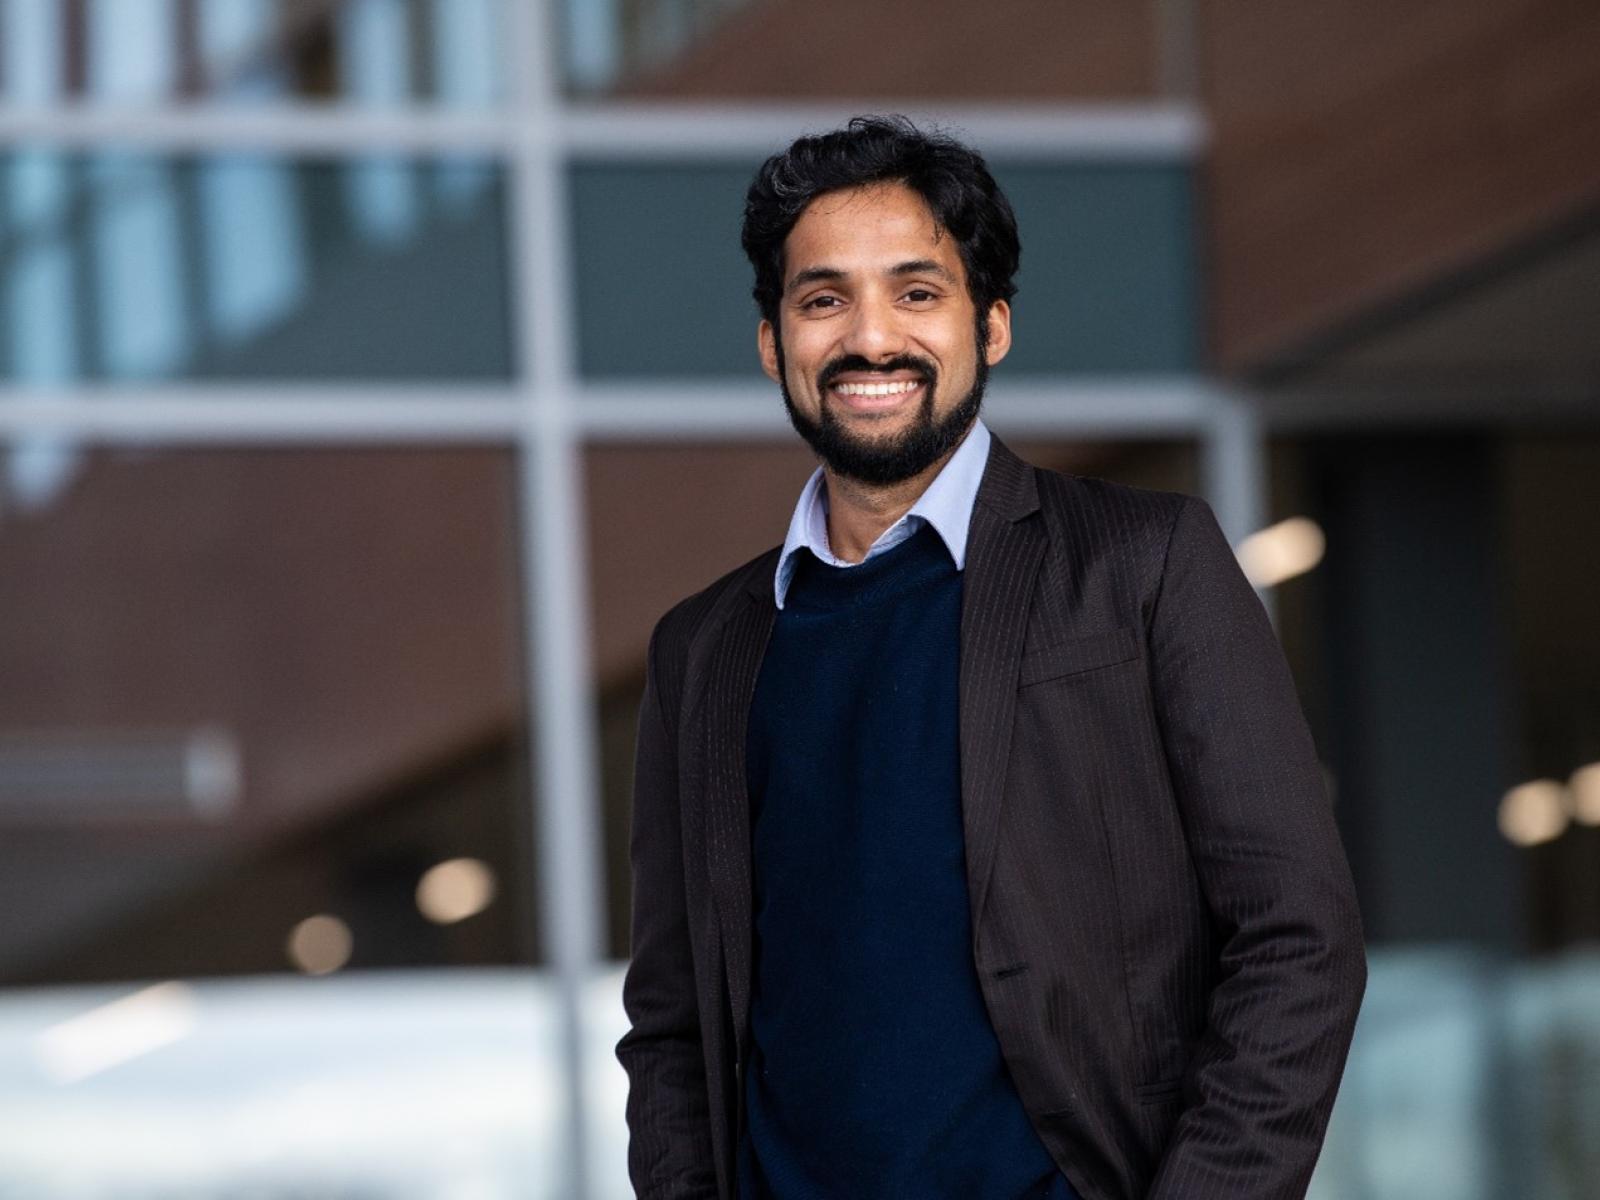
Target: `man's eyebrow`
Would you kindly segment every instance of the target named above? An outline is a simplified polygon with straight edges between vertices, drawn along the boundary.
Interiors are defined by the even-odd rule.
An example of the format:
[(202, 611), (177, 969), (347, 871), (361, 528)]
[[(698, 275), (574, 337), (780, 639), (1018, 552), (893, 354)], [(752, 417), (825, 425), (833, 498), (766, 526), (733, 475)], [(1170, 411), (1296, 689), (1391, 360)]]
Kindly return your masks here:
[(918, 259), (899, 263), (888, 272), (896, 276), (911, 275), (935, 275), (953, 284), (955, 279), (952, 273), (940, 263), (930, 259)]
[(835, 282), (844, 278), (846, 274), (842, 269), (824, 266), (818, 266), (800, 270), (788, 283), (784, 291), (792, 292), (801, 287), (816, 282)]
[[(952, 273), (937, 261), (930, 259), (916, 259), (902, 262), (892, 267), (886, 273), (895, 276), (920, 275), (934, 275), (952, 284), (956, 282)], [(787, 284), (785, 291), (792, 292), (804, 286), (818, 282), (837, 282), (845, 278), (847, 273), (838, 267), (816, 266), (799, 271)]]

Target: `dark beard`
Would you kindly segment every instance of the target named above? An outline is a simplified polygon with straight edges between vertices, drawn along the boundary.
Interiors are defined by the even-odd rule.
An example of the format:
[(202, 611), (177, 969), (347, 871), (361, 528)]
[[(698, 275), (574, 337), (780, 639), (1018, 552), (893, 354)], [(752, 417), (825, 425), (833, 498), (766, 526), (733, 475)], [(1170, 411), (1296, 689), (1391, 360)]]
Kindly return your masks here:
[[(938, 372), (931, 362), (915, 356), (902, 356), (885, 363), (875, 364), (851, 355), (831, 361), (818, 374), (818, 394), (821, 399), (821, 421), (816, 421), (797, 409), (787, 385), (786, 367), (780, 339), (775, 346), (781, 392), (791, 424), (829, 470), (838, 475), (870, 485), (892, 485), (921, 474), (953, 449), (961, 440), (980, 412), (987, 378), (985, 332), (980, 325), (973, 387), (959, 404), (937, 421), (934, 415)], [(913, 424), (893, 439), (868, 441), (854, 436), (835, 416), (827, 401), (831, 382), (844, 372), (876, 372), (885, 374), (912, 370), (922, 377), (925, 394)]]

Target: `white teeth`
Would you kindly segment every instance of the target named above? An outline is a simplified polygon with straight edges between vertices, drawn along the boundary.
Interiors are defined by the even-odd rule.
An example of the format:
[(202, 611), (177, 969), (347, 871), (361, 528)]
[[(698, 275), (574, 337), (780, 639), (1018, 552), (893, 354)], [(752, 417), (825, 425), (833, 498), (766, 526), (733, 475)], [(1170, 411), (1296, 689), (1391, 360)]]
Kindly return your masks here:
[(883, 396), (902, 393), (913, 389), (918, 385), (918, 381), (896, 381), (884, 383), (841, 383), (833, 385), (840, 394), (856, 396)]

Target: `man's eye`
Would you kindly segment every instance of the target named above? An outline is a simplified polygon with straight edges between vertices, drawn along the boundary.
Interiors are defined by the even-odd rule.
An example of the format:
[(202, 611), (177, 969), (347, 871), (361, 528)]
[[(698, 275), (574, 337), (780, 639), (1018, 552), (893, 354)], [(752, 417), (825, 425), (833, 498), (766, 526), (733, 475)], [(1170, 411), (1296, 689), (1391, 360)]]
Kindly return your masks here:
[(805, 309), (815, 309), (831, 307), (838, 303), (838, 298), (830, 295), (821, 295), (808, 300), (801, 306)]
[(936, 293), (926, 289), (912, 289), (906, 295), (907, 299), (914, 302), (923, 302), (933, 300), (937, 298)]

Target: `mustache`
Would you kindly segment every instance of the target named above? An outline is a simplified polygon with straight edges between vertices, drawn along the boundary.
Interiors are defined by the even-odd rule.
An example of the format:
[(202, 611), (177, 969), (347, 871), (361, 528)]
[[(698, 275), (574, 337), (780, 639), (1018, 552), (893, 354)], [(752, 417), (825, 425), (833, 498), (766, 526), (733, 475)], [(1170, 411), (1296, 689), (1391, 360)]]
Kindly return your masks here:
[(830, 361), (818, 373), (818, 390), (826, 391), (839, 376), (848, 372), (888, 374), (905, 371), (915, 372), (929, 385), (936, 383), (937, 369), (930, 361), (914, 355), (902, 355), (883, 363), (873, 363), (861, 356), (845, 355)]

